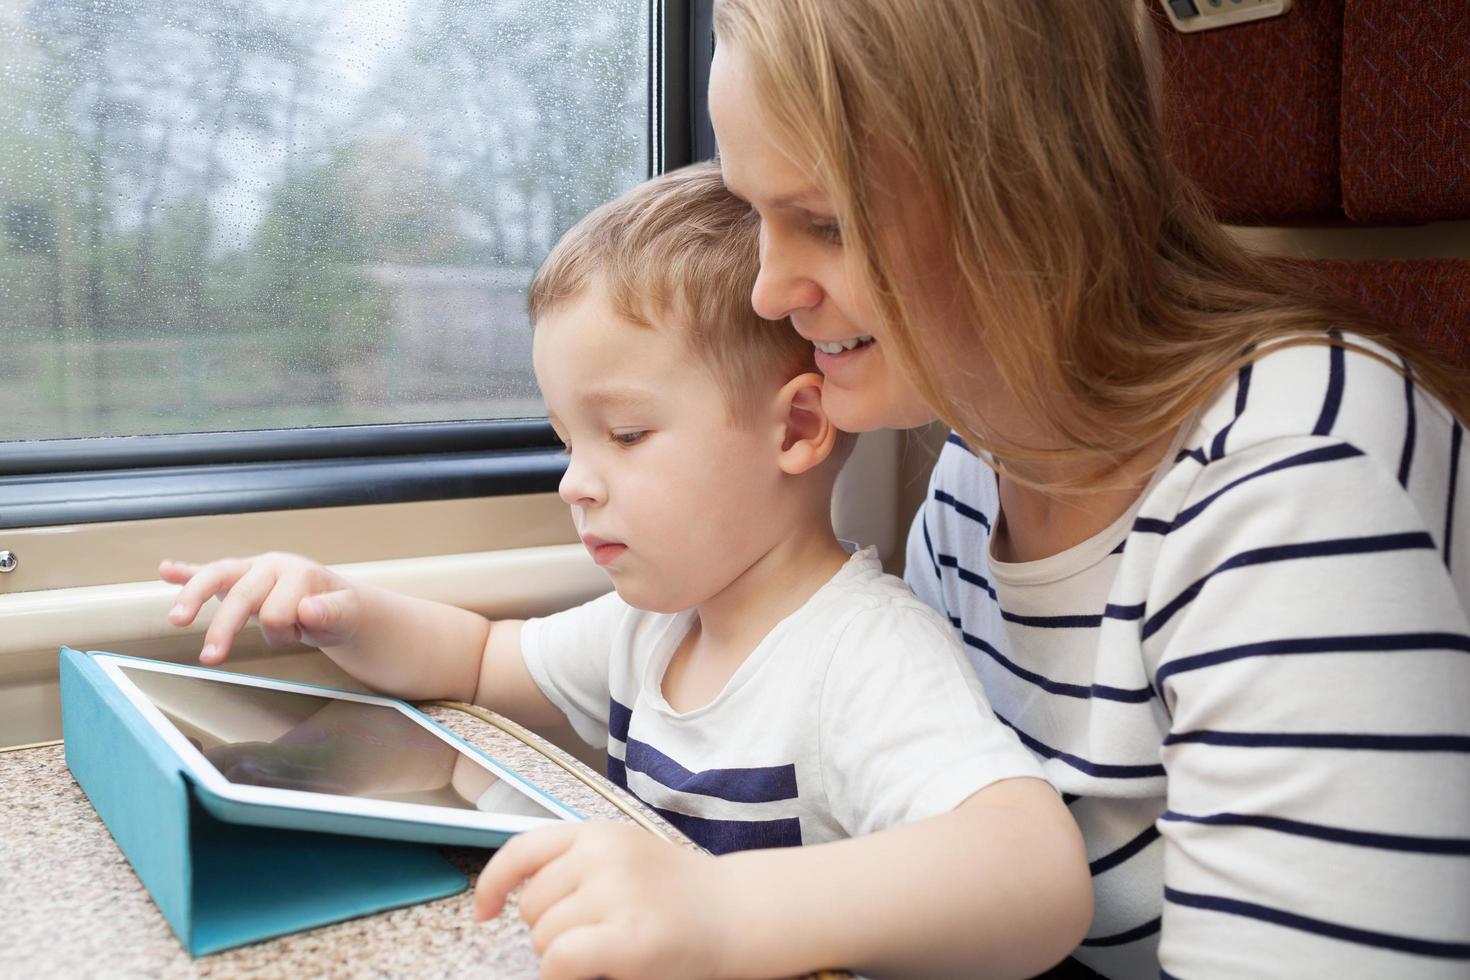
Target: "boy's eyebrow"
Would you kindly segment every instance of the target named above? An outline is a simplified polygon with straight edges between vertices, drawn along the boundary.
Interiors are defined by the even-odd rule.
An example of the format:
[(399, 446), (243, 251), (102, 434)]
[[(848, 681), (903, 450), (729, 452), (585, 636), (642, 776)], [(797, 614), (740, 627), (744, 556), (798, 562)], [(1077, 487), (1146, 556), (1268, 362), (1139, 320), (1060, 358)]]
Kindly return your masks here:
[(654, 401), (652, 393), (636, 387), (619, 386), (615, 387), (596, 388), (578, 395), (579, 400), (588, 405), (596, 407), (641, 407)]

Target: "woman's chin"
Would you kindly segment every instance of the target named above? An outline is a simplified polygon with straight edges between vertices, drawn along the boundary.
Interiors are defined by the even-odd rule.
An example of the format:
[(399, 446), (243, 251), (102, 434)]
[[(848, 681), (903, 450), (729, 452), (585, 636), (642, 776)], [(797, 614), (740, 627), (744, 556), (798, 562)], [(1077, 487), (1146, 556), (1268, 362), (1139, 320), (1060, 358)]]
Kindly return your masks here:
[(910, 429), (920, 427), (936, 420), (937, 414), (917, 399), (894, 399), (880, 394), (829, 387), (823, 391), (823, 405), (829, 418), (837, 428), (847, 432), (857, 433), (886, 429)]

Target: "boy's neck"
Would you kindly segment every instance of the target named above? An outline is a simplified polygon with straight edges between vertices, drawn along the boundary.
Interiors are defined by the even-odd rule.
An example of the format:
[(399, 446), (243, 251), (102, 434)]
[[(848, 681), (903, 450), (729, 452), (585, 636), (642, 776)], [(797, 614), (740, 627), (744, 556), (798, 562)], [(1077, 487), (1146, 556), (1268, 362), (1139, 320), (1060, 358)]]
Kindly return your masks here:
[(697, 607), (704, 638), (721, 648), (738, 649), (748, 637), (747, 653), (781, 620), (801, 606), (842, 567), (848, 557), (828, 524), (781, 538), (759, 559), (724, 589)]
[(805, 604), (849, 559), (827, 522), (812, 521), (805, 531), (782, 536), (754, 563), (724, 589), (697, 607), (698, 619), (672, 659), (661, 682), (665, 699), (675, 710), (683, 712), (702, 706), (718, 695), (730, 677), (777, 624)]

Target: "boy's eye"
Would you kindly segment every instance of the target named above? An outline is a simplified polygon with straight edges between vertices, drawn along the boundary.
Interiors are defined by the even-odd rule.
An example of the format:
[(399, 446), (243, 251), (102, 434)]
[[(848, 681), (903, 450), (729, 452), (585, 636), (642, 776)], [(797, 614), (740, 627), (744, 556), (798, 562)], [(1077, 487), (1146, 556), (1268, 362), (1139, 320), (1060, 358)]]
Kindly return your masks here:
[(632, 446), (643, 440), (647, 434), (647, 430), (635, 430), (637, 431), (617, 432), (612, 434), (613, 441), (623, 446)]

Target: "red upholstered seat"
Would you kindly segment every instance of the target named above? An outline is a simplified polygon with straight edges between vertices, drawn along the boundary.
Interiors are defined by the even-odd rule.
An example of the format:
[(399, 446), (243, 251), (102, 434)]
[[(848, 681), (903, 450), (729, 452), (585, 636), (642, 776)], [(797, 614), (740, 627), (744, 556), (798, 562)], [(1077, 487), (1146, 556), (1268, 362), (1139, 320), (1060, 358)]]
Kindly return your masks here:
[[(1158, 0), (1152, 0), (1164, 76), (1163, 108), (1166, 126), (1179, 166), (1202, 187), (1225, 223), (1272, 225), (1398, 225), (1470, 218), (1470, 8), (1461, 0), (1296, 0), (1287, 15), (1202, 33), (1180, 34), (1169, 23)], [(1463, 259), (1319, 260), (1316, 271), (1391, 324), (1419, 338), (1433, 350), (1470, 369), (1470, 234)]]
[(1470, 216), (1470, 8), (1461, 0), (1418, 0), (1412, 3), (1392, 0), (1354, 0), (1346, 5), (1343, 39), (1344, 65), (1341, 124), (1343, 210), (1351, 221), (1372, 224), (1405, 224)]
[(1342, 0), (1298, 0), (1289, 16), (1188, 35), (1175, 31), (1159, 7), (1154, 10), (1164, 77), (1163, 117), (1178, 166), (1205, 191), (1221, 220), (1228, 223), (1286, 225), (1341, 217), (1338, 144), (1343, 20)]
[(1315, 271), (1374, 313), (1403, 332), (1417, 337), (1429, 351), (1470, 370), (1470, 260), (1355, 260), (1317, 260), (1311, 263)]

